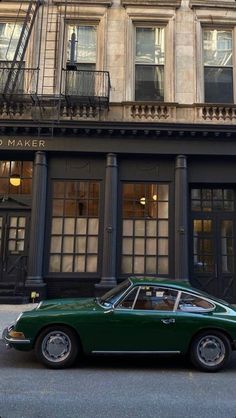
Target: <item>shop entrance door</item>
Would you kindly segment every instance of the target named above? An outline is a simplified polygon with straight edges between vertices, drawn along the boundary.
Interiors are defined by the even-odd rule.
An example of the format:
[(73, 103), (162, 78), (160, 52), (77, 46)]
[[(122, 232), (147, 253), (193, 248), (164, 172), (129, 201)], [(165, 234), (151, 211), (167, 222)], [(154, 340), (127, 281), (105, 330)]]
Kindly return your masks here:
[(228, 214), (227, 213), (203, 214), (192, 219), (192, 256), (191, 281), (192, 285), (216, 296), (235, 303), (236, 299), (235, 270), (235, 220), (232, 213)]
[(23, 282), (26, 274), (28, 250), (29, 226), (30, 215), (29, 211), (0, 211), (0, 282), (15, 284)]

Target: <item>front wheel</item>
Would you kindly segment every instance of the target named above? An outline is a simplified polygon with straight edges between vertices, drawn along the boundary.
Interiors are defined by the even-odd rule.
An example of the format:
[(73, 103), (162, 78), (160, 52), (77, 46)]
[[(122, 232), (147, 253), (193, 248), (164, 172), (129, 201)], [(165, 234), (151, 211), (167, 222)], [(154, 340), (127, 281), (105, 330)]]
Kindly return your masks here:
[(223, 333), (216, 331), (207, 331), (195, 337), (191, 346), (190, 351), (190, 357), (193, 364), (198, 368), (204, 371), (215, 372), (223, 368), (227, 363), (230, 357), (232, 349), (230, 343), (228, 339)]
[(54, 369), (65, 368), (70, 366), (74, 363), (76, 358), (78, 354), (78, 342), (76, 336), (73, 331), (68, 328), (61, 326), (54, 326), (46, 329), (42, 331), (37, 340), (35, 346), (35, 350), (36, 356), (40, 362), (49, 367)]

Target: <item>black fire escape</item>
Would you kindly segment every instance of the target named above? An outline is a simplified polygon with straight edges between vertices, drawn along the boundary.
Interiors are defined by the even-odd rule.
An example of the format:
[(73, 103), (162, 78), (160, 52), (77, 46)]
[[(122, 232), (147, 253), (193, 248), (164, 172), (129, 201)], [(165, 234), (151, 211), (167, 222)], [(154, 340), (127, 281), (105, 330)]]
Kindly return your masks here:
[[(19, 97), (23, 98), (28, 92), (27, 86), (32, 86), (32, 80), (34, 77), (34, 85), (36, 86), (37, 69), (34, 69), (25, 67), (25, 56), (28, 45), (37, 14), (39, 8), (41, 4), (41, 0), (31, 0), (28, 5), (27, 9), (26, 9), (21, 31), (15, 50), (13, 59), (10, 61), (6, 61), (0, 65), (0, 73), (1, 77), (0, 86), (0, 100), (9, 103), (10, 103), (20, 98)], [(19, 17), (23, 7), (22, 4), (18, 11), (16, 22), (14, 26), (9, 44), (10, 47), (17, 22), (20, 22)]]

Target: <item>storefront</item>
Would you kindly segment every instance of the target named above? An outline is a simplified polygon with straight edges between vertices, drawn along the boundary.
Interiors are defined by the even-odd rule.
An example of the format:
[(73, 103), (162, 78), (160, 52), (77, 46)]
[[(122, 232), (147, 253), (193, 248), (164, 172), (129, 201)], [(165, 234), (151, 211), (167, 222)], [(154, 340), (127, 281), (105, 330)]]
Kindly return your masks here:
[[(207, 138), (201, 148), (202, 156), (197, 153), (197, 144), (190, 141), (186, 132), (180, 146), (179, 133), (168, 137), (165, 128), (158, 139), (150, 129), (148, 137), (143, 130), (133, 132), (128, 128), (125, 137), (122, 129), (110, 133), (106, 127), (99, 137), (95, 131), (74, 133), (68, 128), (69, 137), (61, 136), (40, 138), (15, 136), (1, 137), (1, 141), (0, 218), (1, 256), (0, 274), (1, 284), (24, 288), (27, 295), (38, 294), (37, 298), (69, 296), (92, 296), (103, 292), (128, 276), (143, 275), (188, 280), (194, 285), (211, 293), (232, 301), (236, 301), (235, 272), (235, 181), (236, 177), (234, 147), (230, 148), (233, 154), (222, 159), (219, 154), (224, 147), (223, 141), (219, 140), (210, 148), (211, 138)], [(203, 136), (201, 130), (196, 135)]]

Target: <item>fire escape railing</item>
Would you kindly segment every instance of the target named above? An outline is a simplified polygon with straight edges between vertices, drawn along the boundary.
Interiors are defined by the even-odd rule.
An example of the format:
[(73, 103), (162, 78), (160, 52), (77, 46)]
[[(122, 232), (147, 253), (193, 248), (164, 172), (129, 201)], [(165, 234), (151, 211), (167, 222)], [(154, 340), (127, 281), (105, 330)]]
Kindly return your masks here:
[(61, 94), (69, 105), (81, 104), (86, 105), (98, 106), (101, 108), (106, 108), (109, 106), (110, 84), (110, 77), (108, 71), (82, 70), (76, 68), (73, 65), (72, 68), (67, 68), (62, 70), (62, 74), (63, 78)]
[(38, 10), (41, 4), (41, 0), (30, 0), (24, 19), (19, 39), (16, 48), (14, 55), (13, 60), (1, 65), (1, 75), (2, 83), (0, 92), (3, 97), (9, 99), (15, 92), (17, 93), (19, 88), (24, 85), (23, 79), (23, 75), (27, 70), (29, 74), (33, 70), (24, 68), (25, 63), (24, 62), (25, 55)]
[[(17, 62), (14, 68), (12, 67), (12, 63), (0, 63), (0, 96), (7, 101), (12, 101), (16, 99), (17, 100), (25, 98), (29, 95), (36, 95), (38, 72), (39, 74), (39, 69), (33, 68), (24, 68), (23, 66), (19, 69)], [(12, 71), (15, 75), (17, 72), (17, 76), (14, 80), (14, 90), (6, 92), (6, 84), (8, 80), (12, 77)]]

